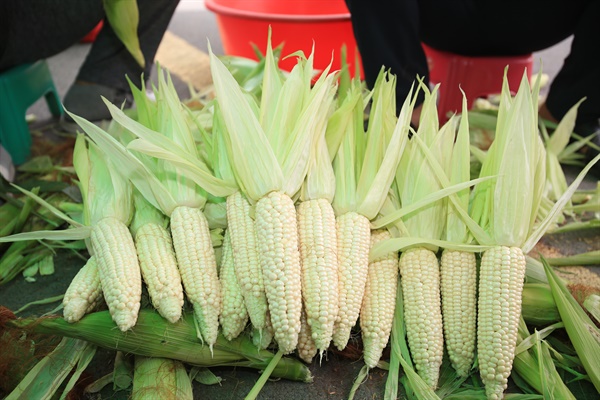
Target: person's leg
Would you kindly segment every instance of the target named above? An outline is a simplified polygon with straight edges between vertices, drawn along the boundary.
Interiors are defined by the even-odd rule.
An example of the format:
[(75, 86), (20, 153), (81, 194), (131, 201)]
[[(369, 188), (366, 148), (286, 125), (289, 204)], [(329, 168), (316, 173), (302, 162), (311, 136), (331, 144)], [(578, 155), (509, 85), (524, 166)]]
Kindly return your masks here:
[(578, 109), (576, 132), (580, 134), (590, 134), (599, 129), (600, 123), (600, 65), (596, 60), (596, 54), (600, 47), (600, 1), (590, 1), (586, 10), (582, 13), (575, 30), (569, 56), (565, 60), (563, 66), (551, 84), (545, 105), (550, 113), (555, 119), (560, 120), (572, 106), (585, 97), (587, 99), (582, 102)]
[[(401, 106), (409, 91), (418, 76), (425, 79), (425, 83), (428, 84), (428, 73), (426, 57), (422, 48), (419, 35), (419, 9), (417, 0), (345, 0), (351, 15), (354, 34), (361, 57), (365, 77), (368, 87), (372, 88), (382, 67), (389, 69), (397, 78), (396, 92), (397, 96), (397, 108)], [(417, 103), (421, 105), (423, 96), (421, 92), (421, 97)]]
[(1, 0), (0, 5), (0, 71), (8, 69), (21, 64), (33, 62), (58, 54), (79, 41), (102, 20), (104, 13), (101, 0)]
[[(145, 80), (149, 79), (157, 50), (178, 4), (178, 0), (138, 0), (139, 17), (138, 34), (140, 45), (145, 61), (145, 67), (140, 66), (115, 34), (107, 20), (94, 42), (86, 59), (81, 67), (74, 83), (69, 89), (64, 100), (65, 107), (68, 111), (92, 121), (110, 119), (110, 114), (102, 99), (104, 97), (113, 104), (120, 106), (131, 107), (133, 100), (126, 76), (137, 86), (141, 87), (142, 73)], [(68, 115), (64, 118), (71, 124), (71, 119)], [(64, 128), (70, 129), (68, 124)]]
[(94, 83), (124, 90), (130, 90), (125, 76), (129, 77), (135, 85), (140, 85), (142, 72), (147, 80), (150, 75), (156, 53), (160, 43), (178, 4), (179, 0), (138, 0), (139, 18), (138, 34), (141, 49), (145, 59), (145, 69), (138, 64), (118, 38), (108, 23), (106, 23), (94, 42), (86, 59), (81, 67), (76, 80)]

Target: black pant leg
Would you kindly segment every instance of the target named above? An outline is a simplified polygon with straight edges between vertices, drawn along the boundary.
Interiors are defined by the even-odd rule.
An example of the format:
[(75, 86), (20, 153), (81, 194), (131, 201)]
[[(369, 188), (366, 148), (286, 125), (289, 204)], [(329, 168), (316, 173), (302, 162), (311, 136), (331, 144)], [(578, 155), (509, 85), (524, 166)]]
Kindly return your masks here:
[(141, 67), (130, 54), (107, 23), (99, 34), (78, 74), (77, 79), (124, 90), (130, 90), (125, 76), (129, 77), (136, 86), (140, 87), (142, 72), (146, 79), (150, 77), (151, 69), (154, 62), (154, 58), (164, 34), (179, 2), (178, 0), (138, 0), (139, 18), (138, 33), (141, 47), (145, 60), (145, 68)]

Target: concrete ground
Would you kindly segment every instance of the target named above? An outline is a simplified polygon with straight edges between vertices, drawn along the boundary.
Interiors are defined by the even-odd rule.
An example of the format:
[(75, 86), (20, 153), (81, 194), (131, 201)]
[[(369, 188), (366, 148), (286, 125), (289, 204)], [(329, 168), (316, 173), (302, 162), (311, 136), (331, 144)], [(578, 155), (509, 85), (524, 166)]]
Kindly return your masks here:
[[(202, 0), (182, 0), (171, 23), (163, 44), (156, 58), (172, 72), (180, 97), (185, 98), (189, 95), (188, 84), (202, 87), (210, 82), (206, 63), (207, 38), (216, 54), (223, 53), (215, 16), (205, 8)], [(260, 399), (347, 399), (352, 384), (363, 362), (349, 360), (338, 354), (330, 354), (321, 364), (313, 363), (310, 367), (315, 379), (312, 385), (285, 381), (269, 381), (261, 394)], [(60, 253), (56, 263), (56, 273), (50, 276), (40, 277), (36, 283), (27, 283), (19, 277), (12, 282), (0, 288), (0, 303), (14, 310), (31, 301), (62, 294), (76, 272), (83, 264), (82, 260), (70, 254)], [(257, 372), (222, 368), (214, 371), (224, 379), (221, 385), (211, 386), (195, 385), (195, 398), (216, 399), (243, 399), (258, 377)], [(49, 64), (60, 95), (64, 96), (89, 48), (90, 44), (77, 44), (66, 51), (49, 59)], [(560, 247), (562, 254), (568, 255), (581, 251), (599, 248), (598, 239), (600, 232), (596, 231), (579, 236), (560, 235), (544, 239), (553, 246)], [(553, 47), (535, 54), (535, 73), (543, 63), (543, 70), (552, 80), (569, 51), (570, 39)], [(382, 399), (387, 372), (375, 369), (356, 394), (357, 399)], [(108, 351), (100, 351), (89, 368), (95, 379), (110, 371), (113, 353)], [(28, 110), (40, 121), (49, 120), (50, 114), (42, 100)], [(90, 399), (127, 399), (129, 392), (114, 393), (110, 387)], [(24, 315), (38, 315), (53, 308), (55, 304), (30, 308)], [(182, 52), (186, 55), (178, 58), (177, 51)], [(594, 181), (588, 181), (589, 188), (593, 185)]]

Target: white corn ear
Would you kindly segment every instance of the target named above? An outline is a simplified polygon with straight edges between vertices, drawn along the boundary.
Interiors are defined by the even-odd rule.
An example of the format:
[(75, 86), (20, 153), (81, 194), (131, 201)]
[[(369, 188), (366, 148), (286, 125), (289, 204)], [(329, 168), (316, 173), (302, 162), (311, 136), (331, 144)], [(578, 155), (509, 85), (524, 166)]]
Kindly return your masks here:
[(256, 207), (256, 231), (258, 242), (259, 254), (272, 325), (274, 330), (274, 335), (280, 350), (285, 354), (291, 353), (296, 349), (300, 327), (300, 320), (302, 305), (300, 255), (298, 247), (298, 233), (296, 211), (292, 200), (286, 193), (275, 191), (265, 196), (258, 201)]
[(212, 348), (218, 337), (219, 320), (222, 304), (221, 290), (217, 270), (216, 260), (207, 221), (201, 209), (184, 206), (179, 206), (172, 212), (170, 224), (175, 252), (184, 288), (188, 299), (193, 306), (195, 319), (200, 332), (200, 337)]
[(152, 304), (163, 317), (173, 324), (181, 318), (184, 301), (183, 288), (175, 254), (173, 248), (171, 236), (168, 230), (156, 223), (151, 222), (141, 225), (136, 232), (135, 241), (143, 279), (147, 287)]
[(335, 224), (335, 214), (330, 202), (324, 199), (316, 199), (302, 202), (298, 205), (298, 222), (302, 275), (302, 294), (306, 316), (306, 322), (310, 328), (314, 343), (320, 352), (326, 351), (332, 339), (334, 324), (338, 313), (339, 303), (337, 246), (337, 238)]
[(98, 273), (96, 258), (93, 254), (81, 269), (77, 273), (69, 285), (63, 298), (63, 316), (65, 320), (70, 323), (77, 322), (86, 314), (92, 311), (102, 300), (101, 282)]
[(237, 280), (234, 263), (233, 252), (230, 239), (229, 230), (226, 229), (222, 247), (222, 256), (219, 274), (223, 303), (222, 311), (220, 317), (220, 322), (222, 329), (223, 335), (227, 340), (232, 340), (238, 336), (244, 329), (248, 320), (248, 315), (240, 287)]
[(102, 290), (112, 318), (121, 331), (126, 331), (135, 325), (140, 307), (142, 287), (141, 273), (133, 238), (127, 226), (117, 218), (107, 217), (100, 220), (92, 227), (91, 238), (92, 247), (96, 258)]
[(522, 295), (526, 265), (525, 257), (521, 249), (517, 247), (498, 246), (484, 251), (481, 262), (479, 288), (477, 334), (477, 347), (480, 375), (485, 386), (487, 399), (501, 399), (507, 386), (514, 359), (518, 332), (518, 327), (521, 310)]
[[(367, 280), (359, 319), (360, 323), (363, 342), (364, 361), (369, 368), (376, 367), (389, 340), (393, 322), (397, 290), (399, 261), (397, 252), (391, 252), (374, 260), (369, 263)], [(380, 242), (391, 238), (391, 235), (387, 229), (372, 230), (371, 239), (371, 247)]]
[(453, 367), (459, 376), (467, 377), (474, 362), (477, 312), (477, 279), (476, 258), (474, 253), (470, 252), (451, 250), (445, 249), (442, 253), (440, 268), (442, 305), (442, 310), (446, 348)]
[(349, 212), (336, 217), (336, 227), (338, 246), (339, 308), (338, 315), (334, 327), (333, 340), (334, 344), (339, 350), (343, 350), (346, 346), (350, 337), (351, 331), (358, 319), (365, 288), (368, 270), (370, 245), (370, 221), (366, 217), (355, 212)]
[(304, 309), (303, 308), (301, 318), (301, 330), (300, 330), (297, 348), (298, 355), (301, 359), (307, 363), (311, 363), (318, 351), (318, 349), (312, 337), (311, 327), (309, 325), (307, 321), (307, 317)]
[(251, 205), (241, 192), (237, 192), (227, 197), (227, 215), (228, 229), (232, 246), (235, 271), (252, 325), (259, 330), (265, 327), (268, 307), (259, 256), (256, 234), (255, 223), (250, 214)]
[(412, 248), (402, 253), (400, 260), (400, 271), (404, 302), (404, 313), (409, 347), (418, 373), (430, 387), (436, 389), (443, 356), (443, 329), (441, 309), (439, 263), (436, 255), (433, 251), (423, 248)]

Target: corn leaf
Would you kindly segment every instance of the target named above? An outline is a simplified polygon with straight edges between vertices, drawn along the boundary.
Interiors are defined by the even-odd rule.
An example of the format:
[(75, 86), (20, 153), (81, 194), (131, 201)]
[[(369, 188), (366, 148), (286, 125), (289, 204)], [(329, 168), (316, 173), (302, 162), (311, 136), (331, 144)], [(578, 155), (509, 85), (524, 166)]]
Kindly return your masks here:
[(85, 352), (87, 347), (92, 345), (84, 341), (65, 337), (53, 351), (34, 366), (17, 386), (6, 398), (6, 400), (27, 399), (51, 399), (54, 395)]
[(542, 263), (544, 266), (552, 292), (567, 333), (571, 342), (584, 366), (585, 370), (596, 389), (600, 392), (600, 365), (597, 360), (600, 360), (600, 332), (594, 323), (577, 302), (564, 284), (558, 280), (556, 274), (543, 258)]
[(60, 398), (60, 400), (65, 400), (68, 396), (70, 391), (74, 388), (82, 374), (88, 366), (92, 360), (96, 353), (97, 347), (93, 345), (87, 345), (79, 356), (76, 367), (69, 379), (66, 385)]
[(3, 237), (0, 238), (0, 243), (3, 243), (32, 240), (46, 240), (63, 241), (80, 240), (88, 238), (91, 233), (91, 227), (86, 226), (82, 226), (77, 228), (72, 228), (64, 230), (44, 230), (21, 233)]
[[(152, 205), (160, 209), (167, 215), (170, 215), (173, 210), (177, 205), (177, 201), (172, 194), (150, 170), (147, 166), (128, 152), (126, 148), (108, 133), (95, 125), (78, 116), (72, 115), (72, 117), (85, 132), (94, 143), (105, 151), (119, 168)], [(82, 162), (80, 167), (78, 167), (78, 171), (83, 167), (87, 167), (87, 163)], [(84, 205), (87, 200), (87, 194), (84, 198)]]
[(141, 49), (137, 32), (139, 20), (139, 12), (136, 0), (103, 0), (103, 4), (107, 19), (116, 35), (141, 67), (145, 67), (145, 60)]
[(380, 242), (373, 246), (370, 253), (370, 260), (374, 260), (388, 253), (392, 252), (403, 251), (412, 247), (426, 247), (431, 249), (440, 248), (469, 252), (482, 252), (492, 247), (488, 245), (472, 245), (433, 239), (411, 236), (409, 237), (403, 237), (388, 239)]
[[(283, 173), (281, 168), (268, 139), (255, 114), (246, 99), (240, 87), (220, 60), (210, 50), (211, 64), (211, 71), (220, 108), (226, 127), (225, 143), (226, 143), (236, 178), (244, 193), (255, 201), (272, 191), (283, 189)], [(248, 158), (247, 154), (254, 155)]]

